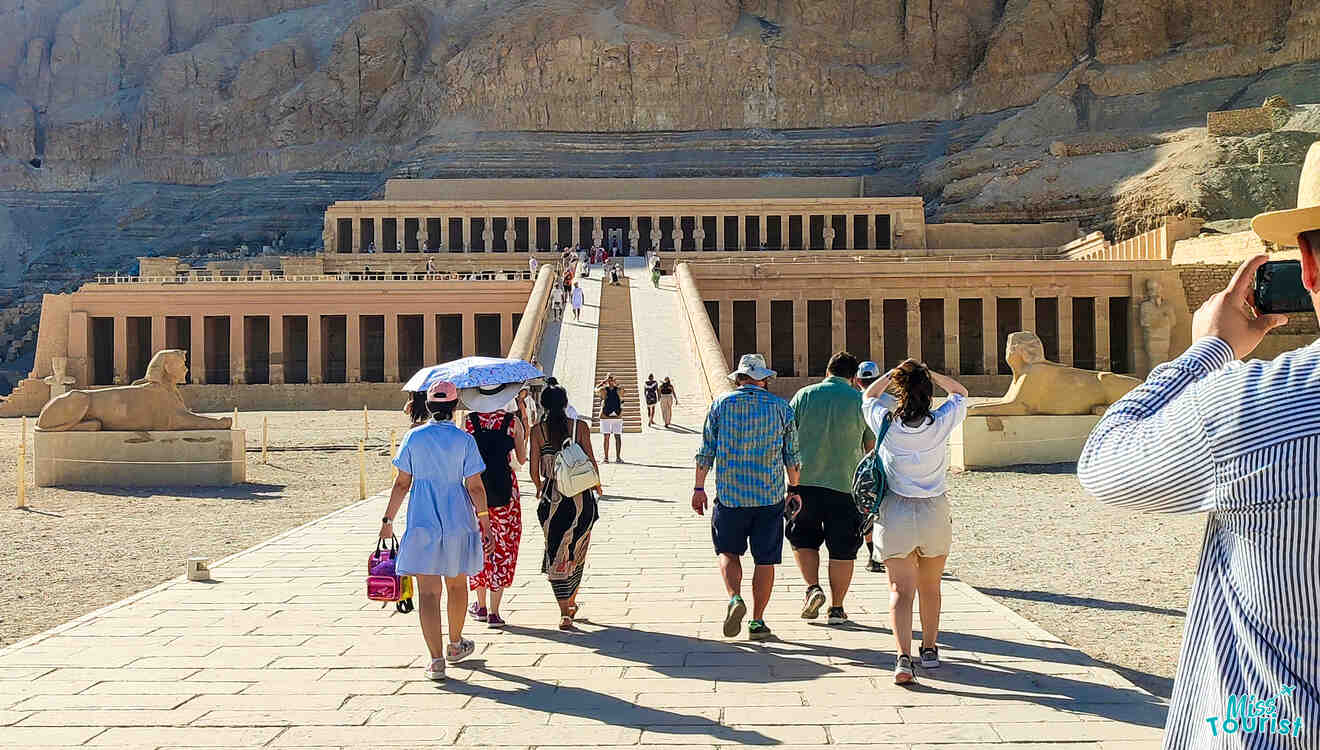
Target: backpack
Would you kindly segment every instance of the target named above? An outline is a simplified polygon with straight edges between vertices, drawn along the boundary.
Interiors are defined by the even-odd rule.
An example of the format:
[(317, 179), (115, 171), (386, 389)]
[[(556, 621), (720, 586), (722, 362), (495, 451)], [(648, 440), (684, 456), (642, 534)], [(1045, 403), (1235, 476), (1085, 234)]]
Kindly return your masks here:
[(574, 496), (599, 484), (599, 476), (583, 449), (575, 442), (573, 436), (565, 439), (562, 448), (556, 455), (554, 461), (554, 477), (559, 493), (566, 497)]
[(859, 511), (865, 521), (872, 520), (878, 513), (889, 485), (879, 455), (879, 449), (890, 426), (893, 418), (891, 413), (886, 412), (876, 438), (874, 449), (861, 459), (855, 471), (852, 486), (852, 495)]
[(481, 476), (486, 491), (488, 507), (507, 507), (513, 500), (513, 481), (509, 453), (514, 447), (514, 438), (507, 433), (515, 415), (507, 413), (499, 429), (488, 429), (483, 427), (477, 414), (473, 413), (468, 416), (468, 423), (486, 467)]

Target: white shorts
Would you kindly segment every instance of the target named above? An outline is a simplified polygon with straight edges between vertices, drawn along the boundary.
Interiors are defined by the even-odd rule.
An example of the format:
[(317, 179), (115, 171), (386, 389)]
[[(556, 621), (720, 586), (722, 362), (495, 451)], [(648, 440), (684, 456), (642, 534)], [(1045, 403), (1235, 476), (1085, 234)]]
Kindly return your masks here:
[(919, 557), (937, 557), (947, 555), (951, 549), (952, 535), (951, 507), (946, 494), (925, 498), (912, 498), (888, 492), (875, 519), (873, 535), (874, 547), (873, 560), (882, 561), (892, 558), (903, 558), (915, 551)]
[(601, 434), (617, 434), (621, 435), (623, 432), (623, 420), (620, 418), (602, 418), (600, 421)]

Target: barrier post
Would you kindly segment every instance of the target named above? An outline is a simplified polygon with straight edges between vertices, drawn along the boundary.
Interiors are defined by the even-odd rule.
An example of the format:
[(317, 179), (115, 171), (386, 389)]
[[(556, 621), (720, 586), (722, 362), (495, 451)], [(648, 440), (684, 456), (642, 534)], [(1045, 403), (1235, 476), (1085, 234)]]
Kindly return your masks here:
[(267, 442), (268, 443), (268, 415), (263, 415), (261, 446), (261, 464), (268, 464)]
[(366, 405), (364, 403), (363, 410), (363, 441), (367, 440), (369, 437), (369, 431), (368, 410)]
[(22, 417), (20, 427), (20, 441), (17, 460), (17, 499), (16, 506), (19, 510), (27, 507), (26, 494), (26, 417)]
[(359, 441), (358, 451), (359, 461), (359, 500), (366, 500), (366, 480), (365, 457), (365, 441)]
[(234, 406), (231, 425), (231, 429), (238, 429), (238, 408)]
[(390, 449), (388, 457), (392, 467), (392, 480), (397, 478), (398, 474), (398, 468), (393, 466), (392, 462), (397, 450), (397, 431), (392, 429), (390, 433)]

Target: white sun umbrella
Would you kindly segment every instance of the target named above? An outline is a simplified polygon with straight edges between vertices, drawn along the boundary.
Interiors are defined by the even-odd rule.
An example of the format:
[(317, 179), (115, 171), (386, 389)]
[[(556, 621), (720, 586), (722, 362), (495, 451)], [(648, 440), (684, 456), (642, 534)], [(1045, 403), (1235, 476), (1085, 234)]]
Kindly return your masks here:
[(424, 368), (416, 372), (403, 386), (402, 391), (425, 391), (433, 384), (440, 381), (452, 382), (458, 389), (475, 388), (485, 388), (523, 382), (544, 377), (544, 373), (526, 361), (518, 359), (472, 356)]

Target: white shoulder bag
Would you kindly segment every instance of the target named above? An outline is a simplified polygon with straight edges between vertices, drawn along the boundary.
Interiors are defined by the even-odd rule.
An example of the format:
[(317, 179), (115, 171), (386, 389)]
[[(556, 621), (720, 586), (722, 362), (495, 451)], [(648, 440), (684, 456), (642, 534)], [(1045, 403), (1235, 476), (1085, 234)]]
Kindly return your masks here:
[[(599, 477), (595, 468), (580, 445), (576, 443), (573, 436), (565, 439), (561, 449), (554, 459), (554, 477), (559, 493), (564, 496), (574, 496), (599, 484)], [(577, 431), (575, 422), (573, 431)]]

